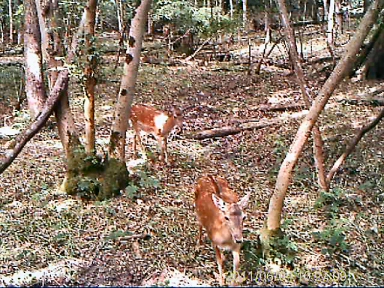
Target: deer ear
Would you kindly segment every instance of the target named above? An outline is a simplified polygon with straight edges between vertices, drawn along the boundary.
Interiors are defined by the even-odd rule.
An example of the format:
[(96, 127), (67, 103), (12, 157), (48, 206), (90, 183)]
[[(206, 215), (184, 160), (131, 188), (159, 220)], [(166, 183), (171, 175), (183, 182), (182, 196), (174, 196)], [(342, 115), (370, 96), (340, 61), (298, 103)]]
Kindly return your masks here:
[(212, 198), (213, 202), (218, 209), (224, 212), (226, 207), (226, 204), (221, 198), (214, 194), (212, 194)]
[(250, 193), (246, 194), (238, 203), (238, 204), (242, 209), (246, 208), (246, 207), (248, 204), (250, 196)]

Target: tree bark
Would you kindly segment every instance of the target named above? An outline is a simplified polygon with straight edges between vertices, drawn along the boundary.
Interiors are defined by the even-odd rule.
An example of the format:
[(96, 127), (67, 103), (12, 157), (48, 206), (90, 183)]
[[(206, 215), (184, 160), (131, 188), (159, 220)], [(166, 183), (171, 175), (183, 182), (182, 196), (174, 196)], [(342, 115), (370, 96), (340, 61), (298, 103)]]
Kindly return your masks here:
[[(50, 88), (57, 80), (59, 71), (64, 65), (62, 60), (56, 59), (64, 56), (63, 35), (59, 34), (59, 30), (58, 27), (62, 27), (64, 25), (61, 21), (59, 6), (59, 0), (52, 0), (47, 2), (43, 10), (44, 12), (43, 17), (45, 21), (47, 29), (46, 30), (47, 48), (48, 64), (49, 70)], [(75, 139), (79, 142), (78, 134), (73, 116), (70, 110), (68, 92), (65, 88), (62, 96), (54, 109), (60, 138), (67, 158), (71, 155), (69, 144), (70, 139)], [(73, 42), (71, 46), (72, 50), (68, 52), (67, 63), (72, 63), (77, 45), (77, 37), (74, 35), (72, 42)], [(80, 23), (80, 30), (83, 29)]]
[(243, 27), (246, 28), (247, 26), (246, 27), (247, 23), (247, 9), (248, 5), (247, 0), (243, 0), (242, 3), (243, 1)]
[(274, 192), (271, 198), (268, 211), (267, 230), (276, 230), (280, 228), (282, 209), (285, 196), (292, 177), (292, 172), (308, 138), (313, 127), (333, 92), (342, 79), (351, 71), (353, 64), (357, 57), (358, 52), (364, 40), (371, 29), (372, 25), (376, 22), (377, 17), (383, 6), (383, 0), (374, 0), (370, 8), (362, 20), (357, 31), (354, 36), (350, 41), (342, 58), (330, 76), (325, 83), (312, 105), (308, 114), (300, 126), (293, 142), (290, 147), (289, 151), (280, 168), (277, 179)]
[[(290, 57), (296, 74), (304, 101), (307, 107), (310, 108), (311, 104), (311, 97), (308, 91), (309, 91), (308, 86), (305, 79), (304, 74), (298, 54), (297, 50), (296, 41), (293, 28), (290, 24), (287, 7), (286, 8), (285, 0), (278, 0), (278, 4), (283, 24), (285, 28), (285, 33), (288, 41)], [(320, 130), (318, 126), (314, 124), (313, 132), (313, 136), (314, 140), (313, 147), (315, 161), (316, 167), (318, 173), (319, 185), (323, 190), (327, 190), (327, 183), (325, 175), (324, 161), (323, 150), (323, 142)]]
[(85, 37), (86, 53), (88, 61), (84, 70), (84, 73), (86, 78), (85, 89), (85, 96), (84, 109), (85, 123), (86, 145), (86, 149), (87, 153), (95, 153), (95, 93), (96, 79), (95, 75), (96, 73), (97, 59), (94, 53), (94, 49), (93, 40), (95, 32), (95, 20), (96, 14), (97, 0), (89, 0), (86, 8), (85, 9), (86, 20), (85, 21)]
[(250, 130), (259, 129), (275, 125), (279, 125), (287, 122), (287, 121), (304, 117), (307, 113), (307, 111), (302, 111), (289, 116), (285, 116), (274, 119), (270, 119), (262, 121), (252, 119), (238, 120), (240, 123), (235, 124), (231, 126), (226, 126), (218, 128), (211, 129), (199, 131), (186, 136), (191, 139), (201, 140), (209, 138), (222, 137), (236, 134), (246, 130)]
[(334, 164), (327, 176), (327, 180), (328, 184), (329, 185), (333, 178), (335, 174), (344, 163), (346, 159), (354, 150), (357, 145), (364, 135), (375, 127), (380, 121), (384, 116), (384, 109), (382, 109), (378, 116), (370, 123), (360, 129), (352, 141), (350, 142), (345, 151), (338, 159)]
[(25, 47), (25, 74), (26, 82), (25, 86), (28, 106), (32, 119), (36, 117), (41, 111), (44, 105), (46, 98), (44, 81), (42, 69), (42, 56), (40, 42), (41, 44), (41, 37), (37, 12), (35, 2), (35, 0), (24, 0), (25, 8), (25, 41), (24, 39)]
[(117, 159), (121, 161), (125, 161), (125, 154), (126, 132), (128, 125), (128, 121), (133, 100), (138, 71), (140, 60), (140, 56), (146, 21), (152, 0), (143, 0), (137, 10), (131, 24), (126, 55), (120, 89), (119, 88), (118, 98), (115, 110), (109, 146), (109, 157)]
[(327, 35), (327, 43), (331, 46), (329, 47), (333, 47), (334, 39), (334, 16), (335, 0), (330, 0), (328, 15)]
[(384, 79), (384, 24), (381, 23), (378, 34), (374, 42), (371, 50), (366, 58), (366, 59), (361, 72), (362, 79)]
[(23, 131), (15, 140), (16, 144), (12, 152), (8, 154), (7, 158), (0, 162), (0, 174), (9, 166), (18, 155), (29, 140), (40, 131), (40, 130), (45, 124), (49, 118), (63, 91), (67, 88), (68, 80), (68, 70), (64, 70), (60, 72), (60, 73), (55, 85), (52, 90), (50, 95), (45, 103), (45, 104), (37, 118), (30, 124), (28, 128)]
[(8, 4), (9, 21), (9, 39), (11, 44), (13, 44), (14, 39), (13, 38), (13, 32), (14, 34), (13, 27), (13, 15), (12, 0), (7, 0), (9, 1)]

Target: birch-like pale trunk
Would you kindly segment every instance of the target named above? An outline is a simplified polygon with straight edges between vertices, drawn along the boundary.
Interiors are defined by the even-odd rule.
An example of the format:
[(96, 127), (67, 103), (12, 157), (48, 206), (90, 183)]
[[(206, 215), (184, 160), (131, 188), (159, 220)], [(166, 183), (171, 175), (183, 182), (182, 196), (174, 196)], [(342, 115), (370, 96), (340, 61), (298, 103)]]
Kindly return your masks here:
[(13, 32), (14, 34), (13, 27), (13, 9), (12, 0), (9, 0), (8, 5), (9, 21), (9, 39), (11, 44), (13, 44), (14, 39), (13, 38)]
[(152, 0), (142, 0), (140, 6), (136, 9), (136, 13), (132, 21), (130, 29), (128, 43), (121, 82), (116, 104), (109, 146), (109, 157), (117, 159), (121, 161), (125, 161), (125, 155), (126, 133), (128, 126), (128, 120), (130, 116), (131, 107), (133, 100), (140, 61), (141, 48), (147, 19)]
[(334, 41), (334, 14), (335, 4), (335, 0), (330, 0), (328, 15), (327, 30), (327, 41), (330, 46), (333, 47)]
[(25, 22), (24, 45), (25, 67), (25, 74), (26, 82), (25, 87), (29, 111), (32, 119), (38, 116), (44, 106), (46, 95), (43, 75), (42, 66), (41, 36), (35, 0), (24, 0), (25, 10)]
[(229, 0), (230, 10), (230, 18), (232, 21), (233, 17), (234, 9), (233, 0)]
[(270, 201), (267, 222), (267, 229), (274, 231), (279, 229), (281, 224), (282, 212), (283, 205), (287, 190), (292, 178), (292, 173), (295, 166), (307, 140), (311, 133), (311, 131), (333, 92), (344, 77), (350, 72), (357, 57), (359, 51), (364, 41), (371, 29), (372, 25), (376, 23), (377, 17), (384, 5), (384, 0), (374, 0), (369, 9), (363, 18), (355, 34), (346, 47), (346, 50), (338, 64), (319, 92), (308, 113), (303, 122), (302, 122), (286, 156), (280, 168), (277, 179), (274, 191)]
[(247, 9), (248, 5), (247, 0), (243, 0), (242, 3), (243, 1), (243, 27), (246, 28), (247, 26), (246, 27), (247, 23)]

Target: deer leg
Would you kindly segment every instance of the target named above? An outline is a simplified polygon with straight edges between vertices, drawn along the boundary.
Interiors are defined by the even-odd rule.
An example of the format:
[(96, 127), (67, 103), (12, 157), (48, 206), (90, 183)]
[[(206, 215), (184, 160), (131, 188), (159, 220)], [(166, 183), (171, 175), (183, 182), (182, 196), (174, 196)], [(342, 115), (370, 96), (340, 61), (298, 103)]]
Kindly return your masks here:
[(216, 253), (216, 258), (218, 266), (219, 274), (219, 281), (221, 286), (225, 284), (223, 272), (224, 257), (219, 249), (217, 245), (213, 245)]
[(167, 141), (165, 137), (159, 137), (158, 140), (158, 145), (160, 148), (160, 158), (159, 156), (160, 161), (164, 161), (166, 164), (168, 159), (167, 154)]
[(137, 140), (137, 135), (135, 131), (133, 142), (133, 145), (134, 157), (136, 160), (137, 148), (137, 144), (136, 146), (137, 142), (136, 144)]
[(142, 152), (144, 158), (146, 158), (146, 151), (144, 146), (142, 142), (141, 135), (140, 137), (140, 133), (139, 131), (134, 135), (137, 136), (138, 141)]
[(165, 158), (164, 157), (165, 163), (168, 163), (168, 159), (167, 146), (167, 137), (164, 137), (163, 142), (163, 155)]
[(202, 239), (202, 232), (203, 226), (199, 224), (199, 233), (198, 244), (201, 245), (203, 244)]
[(232, 285), (235, 285), (237, 276), (237, 272), (239, 268), (240, 264), (240, 246), (239, 248), (232, 251), (233, 257), (233, 272)]

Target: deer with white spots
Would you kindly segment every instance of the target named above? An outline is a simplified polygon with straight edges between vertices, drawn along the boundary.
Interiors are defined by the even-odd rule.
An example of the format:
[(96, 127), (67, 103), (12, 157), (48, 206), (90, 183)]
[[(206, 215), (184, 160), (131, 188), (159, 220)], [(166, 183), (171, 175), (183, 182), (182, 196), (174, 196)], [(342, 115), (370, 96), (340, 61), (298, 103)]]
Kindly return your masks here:
[(132, 106), (130, 119), (135, 133), (133, 148), (136, 156), (137, 149), (136, 145), (138, 140), (140, 145), (142, 152), (145, 156), (145, 149), (142, 142), (140, 135), (141, 131), (146, 133), (151, 134), (155, 137), (161, 150), (160, 157), (160, 161), (163, 161), (167, 163), (168, 159), (167, 146), (167, 139), (171, 131), (176, 127), (182, 128), (183, 121), (182, 114), (181, 110), (177, 108), (173, 108), (170, 114), (166, 112), (160, 111), (152, 107), (140, 104)]
[(243, 221), (245, 217), (243, 210), (247, 205), (249, 201), (250, 193), (239, 200), (237, 194), (230, 188), (226, 179), (219, 177), (214, 177), (210, 175), (199, 178), (195, 191), (195, 205), (199, 227), (199, 243), (202, 244), (202, 228), (205, 229), (215, 249), (219, 272), (220, 280), (220, 285), (224, 285), (223, 266), (225, 258), (220, 249), (228, 250), (232, 252), (233, 256), (233, 272), (235, 277), (240, 264), (240, 251), (243, 240)]

